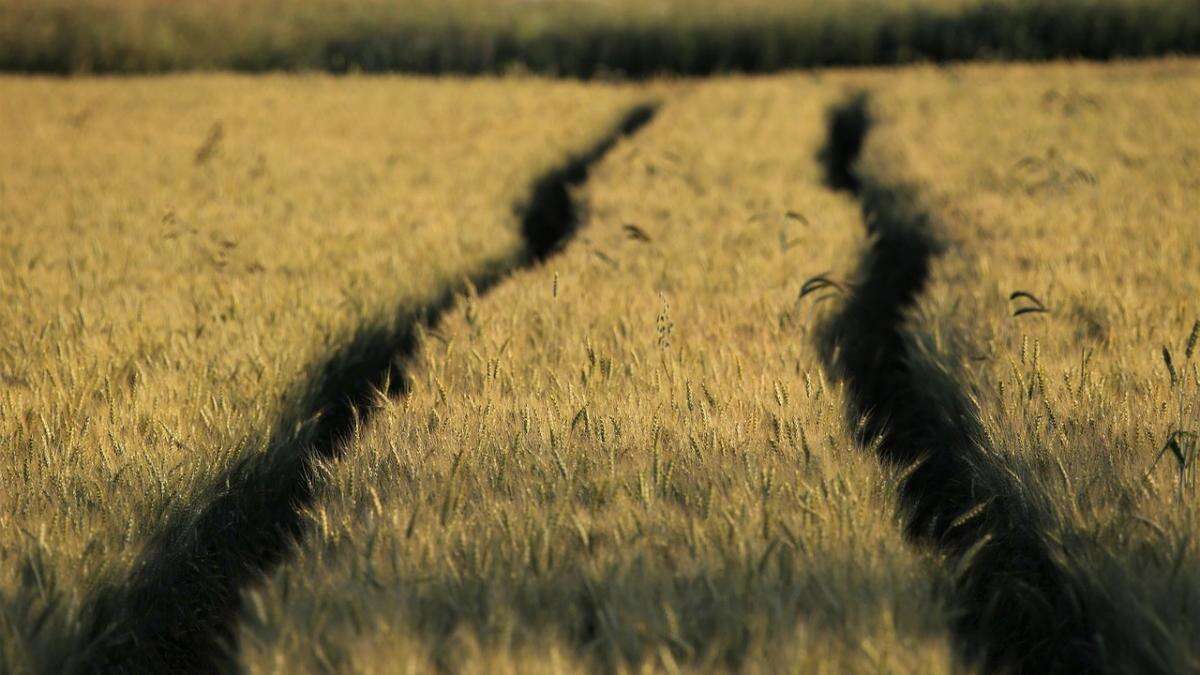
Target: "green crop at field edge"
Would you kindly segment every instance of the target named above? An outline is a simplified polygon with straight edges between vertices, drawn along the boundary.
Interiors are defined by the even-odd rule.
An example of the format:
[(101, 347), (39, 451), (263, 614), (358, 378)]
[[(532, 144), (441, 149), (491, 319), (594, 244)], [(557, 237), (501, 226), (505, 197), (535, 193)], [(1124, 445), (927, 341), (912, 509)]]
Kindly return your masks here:
[(627, 0), (546, 0), (538, 3), (491, 0), (357, 0), (221, 0), (0, 0), (0, 70), (34, 72), (154, 72), (184, 69), (294, 69), (482, 73), (519, 68), (560, 75), (586, 77), (616, 73), (638, 77), (663, 73), (768, 72), (785, 68), (978, 59), (1110, 58), (1200, 51), (1200, 5), (1186, 0), (841, 0), (832, 2), (763, 0), (712, 3), (699, 0), (666, 0), (650, 3)]

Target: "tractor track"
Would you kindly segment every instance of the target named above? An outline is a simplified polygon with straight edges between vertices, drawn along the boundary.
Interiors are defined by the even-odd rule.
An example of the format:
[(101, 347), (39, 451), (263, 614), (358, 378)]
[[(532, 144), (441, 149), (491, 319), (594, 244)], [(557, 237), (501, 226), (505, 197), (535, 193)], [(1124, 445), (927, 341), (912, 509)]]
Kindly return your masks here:
[(850, 192), (859, 200), (871, 241), (840, 310), (821, 328), (819, 342), (827, 373), (846, 386), (850, 419), (856, 424), (857, 441), (898, 471), (900, 508), (908, 538), (931, 546), (948, 560), (952, 573), (951, 603), (957, 647), (966, 661), (999, 672), (1096, 672), (1104, 668), (1096, 615), (1105, 611), (1103, 603), (1066, 572), (1046, 534), (1045, 520), (1023, 489), (988, 450), (976, 410), (967, 392), (918, 346), (919, 329), (911, 315), (927, 285), (932, 261), (944, 251), (911, 187), (878, 185), (856, 174), (855, 165), (872, 123), (866, 94), (859, 94), (830, 113), (826, 145), (821, 154), (829, 187)]
[(359, 427), (367, 422), (381, 394), (394, 399), (409, 392), (407, 369), (419, 350), (421, 332), (434, 327), (465, 293), (484, 294), (518, 271), (539, 265), (557, 253), (578, 230), (581, 218), (570, 192), (586, 180), (591, 168), (624, 138), (637, 132), (654, 118), (656, 105), (640, 105), (627, 111), (613, 131), (582, 153), (538, 179), (520, 215), (523, 248), (515, 254), (495, 259), (458, 284), (450, 285), (422, 307), (403, 309), (385, 325), (360, 329), (356, 337), (314, 369), (306, 403), (275, 423), (268, 451), (245, 459), (214, 481), (200, 510), (177, 518), (149, 545), (126, 585), (99, 591), (92, 604), (92, 618), (81, 639), (86, 672), (205, 672), (233, 670), (236, 664), (235, 623), (243, 592), (286, 560), (296, 541), (304, 536), (304, 511), (316, 500), (320, 487), (316, 464), (343, 456)]

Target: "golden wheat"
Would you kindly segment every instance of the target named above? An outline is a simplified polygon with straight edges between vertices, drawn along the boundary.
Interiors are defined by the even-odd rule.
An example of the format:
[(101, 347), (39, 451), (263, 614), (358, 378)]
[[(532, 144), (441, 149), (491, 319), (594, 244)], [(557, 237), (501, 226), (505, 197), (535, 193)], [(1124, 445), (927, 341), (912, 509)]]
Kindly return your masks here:
[(97, 597), (129, 583), (130, 566), (166, 524), (202, 510), (201, 496), (228, 466), (266, 452), (270, 427), (305, 399), (319, 363), (363, 327), (385, 320), (405, 305), (418, 305), (489, 260), (521, 251), (521, 239), (513, 211), (538, 175), (600, 134), (639, 94), (628, 90), (526, 80), (489, 81), (304, 77), (219, 77), (113, 80), (0, 79), (0, 243), (0, 485), (0, 670), (56, 670), (87, 658), (88, 630), (119, 631), (129, 607), (98, 615)]
[(910, 329), (923, 334), (927, 355), (955, 372), (974, 395), (995, 460), (1016, 474), (1044, 519), (1047, 537), (1106, 639), (1104, 659), (1114, 670), (1190, 671), (1200, 667), (1200, 554), (1194, 542), (1197, 525), (1194, 442), (1200, 391), (1192, 335), (1199, 312), (1200, 260), (1196, 223), (1200, 145), (1200, 69), (1187, 60), (1136, 65), (960, 68), (906, 71), (876, 93), (876, 116), (881, 120), (860, 167), (868, 180), (914, 185), (950, 248), (936, 263), (926, 296), (910, 319)]
[(563, 254), (466, 304), (424, 341), (409, 397), (386, 404), (340, 463), (329, 467), (329, 486), (308, 516), (309, 538), (264, 589), (251, 591), (241, 623), (242, 664), (248, 671), (420, 672), (436, 668), (470, 672), (670, 671), (943, 672), (951, 669), (946, 615), (933, 589), (937, 569), (902, 541), (887, 477), (870, 455), (856, 448), (843, 419), (842, 393), (824, 379), (811, 337), (827, 304), (800, 300), (802, 279), (823, 270), (842, 277), (853, 267), (866, 239), (853, 200), (823, 188), (817, 151), (824, 137), (824, 110), (840, 96), (841, 87), (792, 78), (715, 81), (670, 96), (652, 125), (597, 167), (580, 198), (588, 215), (582, 232)]

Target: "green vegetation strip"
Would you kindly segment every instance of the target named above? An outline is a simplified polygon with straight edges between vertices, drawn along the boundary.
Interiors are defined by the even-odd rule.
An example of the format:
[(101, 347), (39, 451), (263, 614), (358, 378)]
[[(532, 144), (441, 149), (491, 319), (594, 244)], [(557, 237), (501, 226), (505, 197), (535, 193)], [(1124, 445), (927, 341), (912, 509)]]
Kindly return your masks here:
[(203, 0), (0, 0), (0, 70), (58, 73), (98, 72), (131, 73), (192, 69), (293, 69), (481, 73), (521, 69), (580, 78), (617, 73), (636, 78), (663, 73), (697, 75), (731, 71), (769, 72), (787, 68), (981, 59), (1115, 58), (1198, 52), (1200, 48), (1200, 6), (1190, 0), (845, 0), (835, 2), (759, 0), (725, 3), (679, 0), (655, 3), (554, 0), (533, 3), (484, 0), (367, 0), (350, 4), (333, 0), (230, 0), (214, 5)]

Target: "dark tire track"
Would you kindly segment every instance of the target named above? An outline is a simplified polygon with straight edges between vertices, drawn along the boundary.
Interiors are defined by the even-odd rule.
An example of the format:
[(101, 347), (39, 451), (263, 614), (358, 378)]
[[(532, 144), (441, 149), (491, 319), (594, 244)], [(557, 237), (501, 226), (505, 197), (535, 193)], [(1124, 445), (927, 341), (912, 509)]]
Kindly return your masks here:
[(1031, 495), (989, 455), (977, 412), (963, 388), (921, 352), (907, 318), (927, 284), (932, 260), (943, 251), (911, 187), (877, 185), (855, 173), (855, 165), (871, 125), (867, 96), (862, 93), (831, 113), (827, 143), (821, 154), (829, 186), (851, 192), (860, 200), (864, 220), (873, 239), (842, 309), (821, 329), (822, 358), (831, 377), (846, 384), (851, 418), (857, 425), (857, 441), (900, 470), (899, 494), (907, 535), (941, 550), (952, 564), (956, 638), (965, 658), (996, 672), (1094, 672), (1105, 669), (1096, 615), (1106, 613), (1105, 605), (1066, 572), (1046, 537), (1045, 519)]
[(303, 534), (303, 510), (314, 502), (319, 488), (315, 463), (339, 457), (359, 426), (367, 421), (380, 396), (399, 397), (408, 392), (407, 368), (419, 349), (421, 331), (435, 326), (465, 292), (483, 294), (520, 269), (538, 265), (556, 253), (576, 233), (581, 221), (570, 190), (585, 181), (592, 167), (623, 138), (636, 132), (652, 119), (657, 108), (647, 104), (628, 111), (614, 130), (591, 148), (538, 179), (520, 215), (524, 250), (486, 264), (462, 283), (445, 288), (425, 306), (403, 309), (389, 322), (361, 329), (353, 340), (313, 369), (305, 404), (276, 423), (267, 453), (243, 460), (215, 481), (200, 510), (179, 517), (151, 544), (127, 586), (100, 591), (92, 606), (94, 619), (83, 638), (87, 670), (109, 672), (204, 672), (234, 670), (234, 625), (243, 590), (267, 574), (287, 557), (291, 548)]

